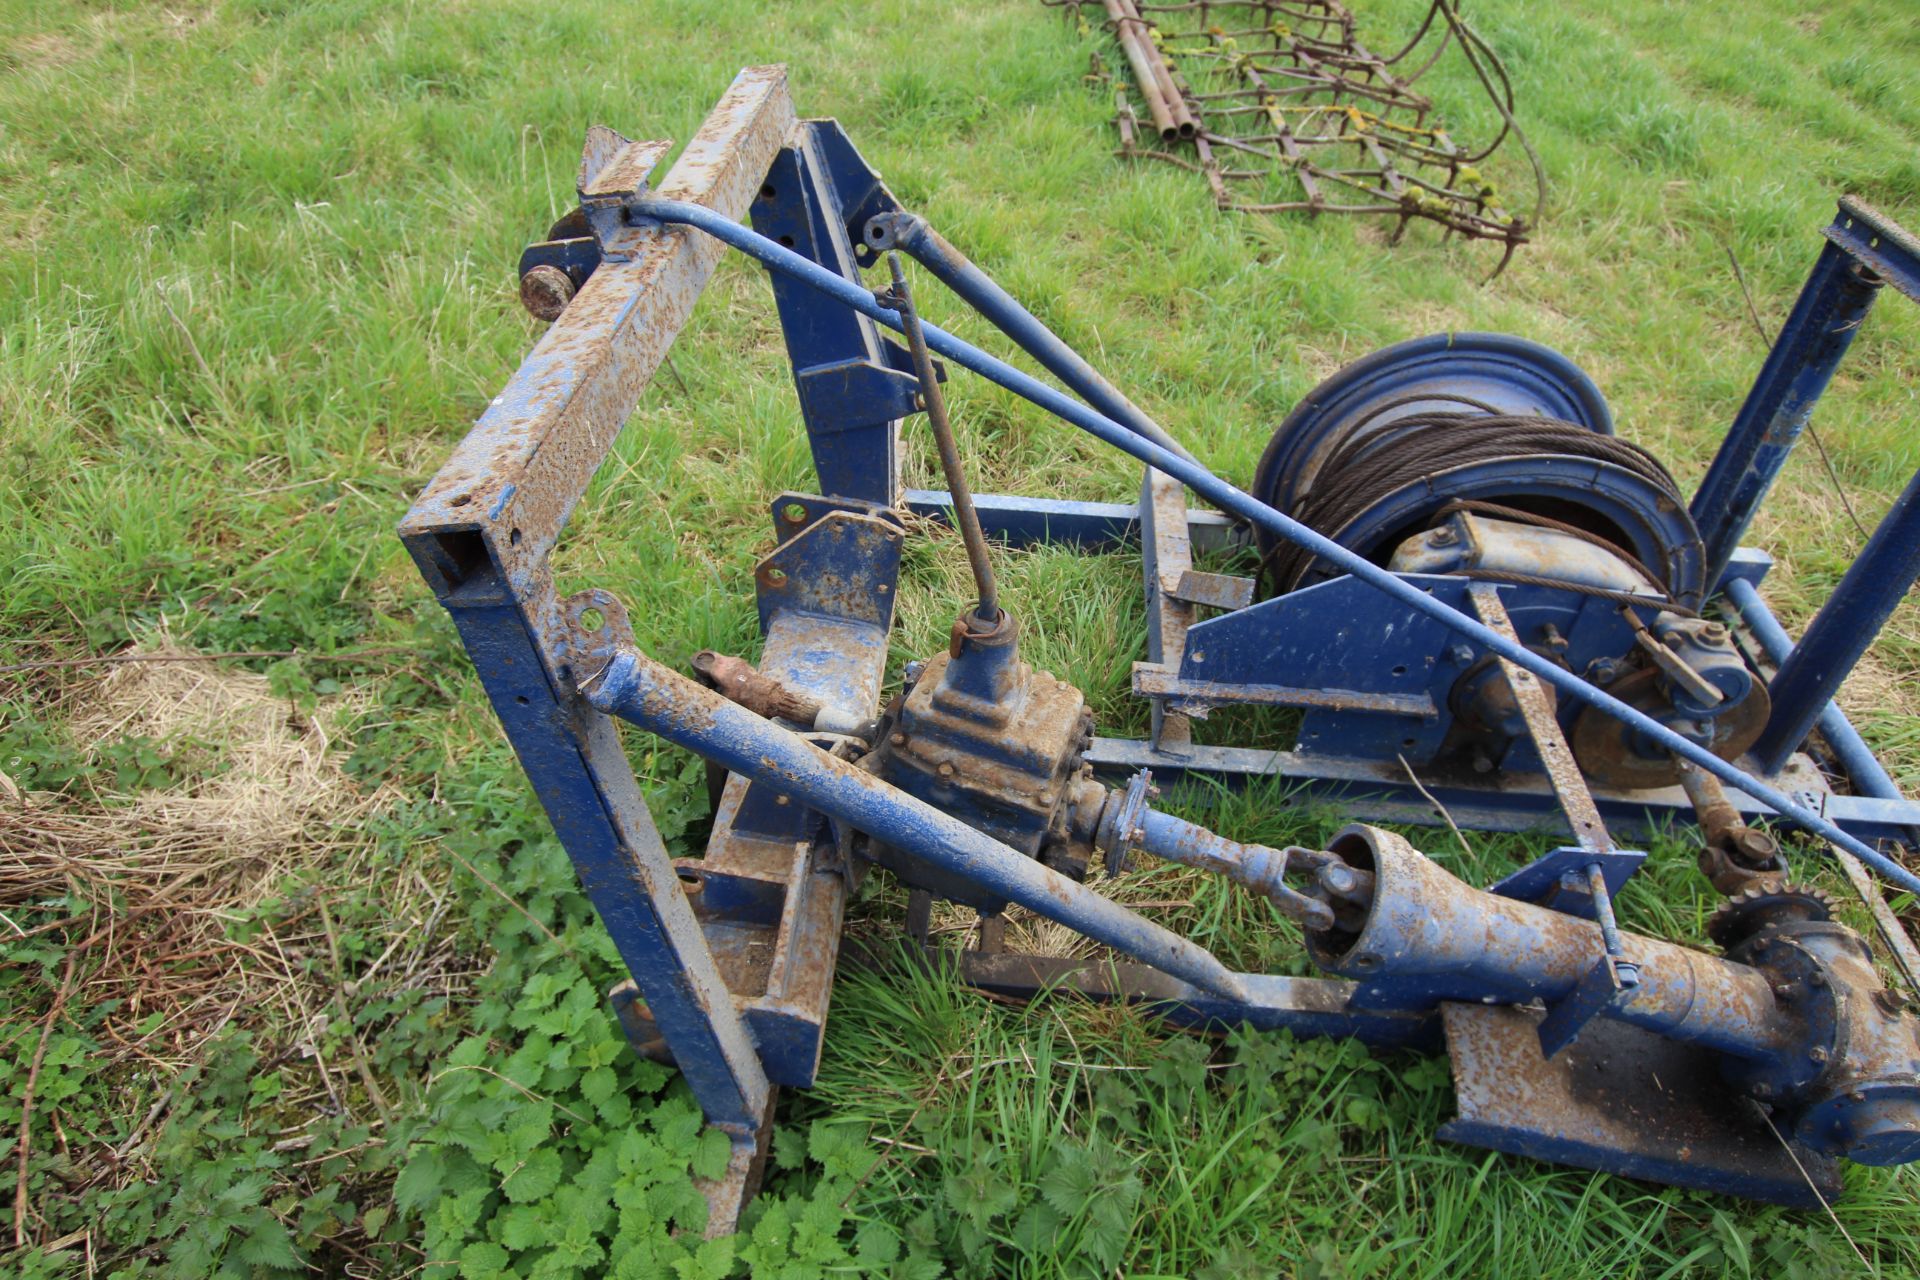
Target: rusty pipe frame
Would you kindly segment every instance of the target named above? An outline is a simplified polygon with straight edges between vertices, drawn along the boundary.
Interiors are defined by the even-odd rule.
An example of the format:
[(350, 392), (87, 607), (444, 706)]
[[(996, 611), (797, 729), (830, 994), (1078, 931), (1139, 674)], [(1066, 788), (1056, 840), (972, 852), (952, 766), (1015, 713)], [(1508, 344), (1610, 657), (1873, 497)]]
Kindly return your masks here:
[(1172, 68), (1160, 46), (1152, 40), (1151, 30), (1157, 30), (1142, 16), (1133, 0), (1121, 0), (1130, 13), (1136, 42), (1146, 55), (1156, 83), (1172, 115), (1178, 137), (1182, 140), (1192, 140), (1201, 133), (1199, 123), (1179, 86), (1173, 79)]
[[(1638, 709), (1538, 655), (1210, 472), (1203, 465), (1187, 460), (933, 325), (924, 329), (930, 348), (1182, 483), (1226, 513), (1246, 519), (1304, 547), (1354, 577), (1528, 671), (1563, 692), (1636, 729), (1671, 752), (1766, 805), (1797, 826), (1849, 852), (1889, 882), (1920, 895), (1920, 877), (1787, 795), (1700, 747)], [(734, 221), (701, 206), (678, 201), (649, 199), (636, 202), (634, 216), (698, 229), (898, 332), (903, 327), (897, 313), (880, 305), (869, 291)]]
[(1166, 71), (1158, 53), (1145, 33), (1145, 22), (1129, 0), (1104, 0), (1104, 6), (1135, 77), (1136, 83), (1162, 140), (1168, 142), (1195, 136), (1197, 125)]
[(1252, 999), (1241, 978), (1205, 949), (1148, 920), (840, 758), (618, 641), (591, 651), (610, 654), (596, 673), (582, 682), (581, 693), (596, 710), (625, 719), (738, 774), (767, 785), (848, 826), (969, 879), (996, 894), (1207, 991), (1246, 1003)]

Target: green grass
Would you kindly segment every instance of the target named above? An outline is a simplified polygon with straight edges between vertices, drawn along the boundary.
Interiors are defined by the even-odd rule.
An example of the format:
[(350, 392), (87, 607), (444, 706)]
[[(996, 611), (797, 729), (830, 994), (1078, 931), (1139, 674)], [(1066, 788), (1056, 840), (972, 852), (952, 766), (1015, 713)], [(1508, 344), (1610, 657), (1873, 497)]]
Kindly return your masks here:
[[(1364, 223), (1220, 218), (1196, 180), (1110, 158), (1106, 93), (1080, 82), (1091, 43), (1035, 1), (659, 5), (250, 0), (194, 5), (0, 0), (0, 662), (95, 653), (162, 631), (199, 650), (402, 651), (355, 662), (273, 668), (296, 708), (343, 686), (375, 701), (337, 745), (359, 780), (394, 797), (366, 833), (374, 882), (342, 886), (313, 866), (351, 938), (381, 928), (384, 889), (416, 870), (447, 898), (467, 977), (442, 993), (357, 987), (350, 1014), (387, 1105), (354, 1086), (298, 1154), (275, 1150), (291, 1096), (313, 1080), (272, 1009), (242, 1015), (189, 1075), (94, 1065), (115, 1011), (77, 1005), (56, 1018), (28, 1173), (41, 1243), (90, 1225), (109, 1270), (184, 1276), (294, 1268), (391, 1274), (461, 1258), (467, 1273), (640, 1274), (999, 1273), (1260, 1276), (1913, 1274), (1920, 1264), (1915, 1175), (1852, 1169), (1836, 1216), (1768, 1209), (1443, 1146), (1431, 1135), (1452, 1104), (1435, 1061), (1276, 1038), (1198, 1044), (1112, 1010), (999, 1007), (914, 971), (842, 974), (819, 1089), (784, 1102), (775, 1173), (749, 1237), (699, 1253), (665, 1236), (702, 1161), (681, 1084), (620, 1052), (598, 1000), (617, 966), (487, 709), (467, 661), (391, 533), (402, 511), (539, 333), (513, 296), (516, 253), (564, 207), (584, 126), (686, 139), (739, 65), (786, 60), (802, 113), (837, 116), (891, 185), (1226, 476), (1245, 483), (1271, 428), (1322, 375), (1382, 344), (1448, 327), (1511, 330), (1558, 346), (1596, 375), (1626, 434), (1696, 481), (1762, 358), (1727, 257), (1737, 254), (1768, 327), (1784, 318), (1843, 189), (1920, 225), (1920, 53), (1905, 0), (1741, 7), (1479, 1), (1470, 15), (1505, 58), (1554, 188), (1546, 225), (1491, 289), (1489, 250), (1414, 231), (1393, 251)], [(603, 469), (559, 557), (562, 583), (620, 592), (658, 655), (753, 646), (750, 564), (766, 548), (765, 501), (812, 475), (764, 277), (729, 259)], [(1000, 557), (1031, 661), (1083, 686), (1108, 732), (1144, 727), (1125, 680), (1142, 647), (1137, 560), (1042, 552)], [(1920, 314), (1896, 296), (1878, 306), (1816, 422), (1869, 526), (1914, 471)], [(1133, 466), (974, 379), (955, 378), (950, 400), (978, 489), (1128, 499)], [(1806, 618), (1858, 546), (1813, 455), (1796, 456), (1752, 539), (1782, 559), (1768, 591), (1790, 624)], [(80, 754), (64, 736), (66, 675), (0, 681), (0, 770), (78, 806), (127, 753)], [(1145, 876), (1165, 918), (1245, 965), (1300, 971), (1289, 926), (1218, 885), (1164, 869)], [(1920, 630), (1904, 608), (1878, 646), (1853, 705), (1901, 778), (1920, 781), (1911, 715)], [(937, 648), (965, 591), (958, 545), (930, 539), (908, 550), (894, 662)], [(34, 1043), (75, 935), (50, 931), (0, 971), (1, 1061)], [(1629, 925), (1692, 940), (1711, 904), (1675, 840), (1622, 901)], [(1258, 791), (1192, 802), (1231, 836), (1322, 837), (1339, 819)], [(701, 801), (698, 769), (634, 742), (663, 830), (683, 844)], [(1474, 880), (1520, 863), (1540, 842), (1475, 838), (1472, 858), (1432, 831), (1420, 844)], [(1425, 81), (1465, 137), (1489, 124), (1458, 67)], [(1365, 5), (1369, 43), (1391, 48), (1419, 0)], [(854, 930), (884, 936), (899, 902), (882, 889), (856, 906)], [(925, 289), (930, 318), (997, 350), (982, 324)], [(31, 1275), (81, 1270), (73, 1249), (5, 1264)], [(16, 1130), (24, 1076), (3, 1074), (0, 1136)], [(77, 1175), (132, 1138), (135, 1160), (100, 1180)], [(909, 429), (911, 482), (933, 478), (924, 432)], [(261, 911), (269, 925), (305, 909), (293, 885)], [(20, 917), (29, 927), (74, 909), (56, 899)], [(1517, 152), (1497, 172), (1504, 190), (1525, 189)]]

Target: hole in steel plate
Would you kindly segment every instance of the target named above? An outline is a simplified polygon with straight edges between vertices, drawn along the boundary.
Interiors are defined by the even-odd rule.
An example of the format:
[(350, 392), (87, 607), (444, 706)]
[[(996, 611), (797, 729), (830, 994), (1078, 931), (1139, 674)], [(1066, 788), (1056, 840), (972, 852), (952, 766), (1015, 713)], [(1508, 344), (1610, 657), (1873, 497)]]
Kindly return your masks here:
[(521, 532), (517, 527), (510, 531), (509, 539), (510, 545), (516, 546), (520, 545), (522, 538)]
[(778, 237), (778, 243), (785, 247), (791, 248), (794, 247), (795, 242), (793, 237), (789, 235), (782, 235)]
[(690, 892), (697, 891), (704, 887), (703, 876), (699, 872), (684, 868), (676, 868), (676, 875), (682, 885)]
[(1392, 668), (1391, 674), (1395, 676), (1402, 676), (1407, 674), (1408, 668), (1405, 664), (1399, 664)]
[(773, 199), (776, 194), (776, 190), (772, 184), (766, 184), (761, 187), (760, 196), (764, 199)]
[(594, 607), (587, 607), (579, 616), (581, 626), (590, 631), (599, 629), (604, 625), (605, 616), (602, 610)]
[(782, 518), (788, 522), (795, 524), (803, 523), (807, 516), (807, 508), (799, 502), (791, 502), (782, 507)]

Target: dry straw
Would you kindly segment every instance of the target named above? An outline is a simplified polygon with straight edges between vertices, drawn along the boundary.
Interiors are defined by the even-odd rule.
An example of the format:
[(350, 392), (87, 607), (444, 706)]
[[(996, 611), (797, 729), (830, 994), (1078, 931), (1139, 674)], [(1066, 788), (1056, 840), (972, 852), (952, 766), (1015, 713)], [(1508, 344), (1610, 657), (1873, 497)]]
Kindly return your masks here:
[[(338, 739), (364, 707), (353, 693), (326, 698), (309, 712), (274, 694), (265, 676), (199, 661), (162, 639), (118, 661), (105, 675), (70, 687), (61, 697), (73, 746), (92, 758), (129, 739), (148, 739), (179, 763), (168, 786), (126, 793), (28, 792), (0, 778), (0, 935), (12, 950), (35, 944), (67, 951), (34, 1021), (14, 1027), (10, 1051), (31, 1062), (17, 1156), (15, 1242), (31, 1242), (45, 1218), (27, 1201), (28, 1162), (36, 1129), (67, 1141), (57, 1113), (37, 1115), (32, 1096), (48, 1041), (64, 1020), (118, 1002), (86, 1032), (98, 1043), (93, 1070), (123, 1072), (131, 1094), (153, 1099), (124, 1133), (64, 1152), (83, 1180), (57, 1192), (68, 1197), (149, 1175), (142, 1155), (172, 1097), (169, 1082), (201, 1059), (209, 1040), (229, 1025), (253, 1029), (268, 1066), (290, 1065), (294, 1109), (312, 1117), (347, 1114), (375, 1121), (387, 1105), (350, 1023), (349, 1008), (366, 992), (455, 986), (453, 942), (438, 929), (449, 896), (417, 870), (375, 860), (366, 820), (394, 799), (388, 791), (364, 789), (342, 769)], [(355, 927), (380, 933), (378, 958), (346, 973), (329, 896), (352, 894), (378, 877), (385, 915)]]

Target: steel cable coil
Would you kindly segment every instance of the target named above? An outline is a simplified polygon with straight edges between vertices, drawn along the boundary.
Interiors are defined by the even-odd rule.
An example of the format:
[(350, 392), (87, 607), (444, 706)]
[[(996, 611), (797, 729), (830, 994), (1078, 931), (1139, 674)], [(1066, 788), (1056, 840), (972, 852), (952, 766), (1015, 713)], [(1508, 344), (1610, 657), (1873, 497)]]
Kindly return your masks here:
[[(1338, 541), (1365, 514), (1396, 495), (1424, 490), (1431, 501), (1416, 504), (1422, 524), (1455, 511), (1489, 505), (1449, 491), (1448, 475), (1482, 464), (1515, 464), (1515, 469), (1527, 470), (1529, 460), (1553, 458), (1593, 461), (1627, 472), (1663, 510), (1684, 512), (1686, 503), (1669, 471), (1637, 444), (1541, 415), (1502, 413), (1475, 399), (1427, 393), (1383, 402), (1342, 430), (1343, 439), (1295, 486), (1298, 496), (1290, 515)], [(1641, 557), (1606, 528), (1592, 528), (1575, 495), (1552, 511), (1536, 510), (1538, 499), (1502, 497), (1503, 517), (1581, 533), (1618, 552), (1668, 595), (1675, 595), (1674, 566), (1662, 557)], [(1262, 576), (1270, 594), (1281, 594), (1302, 585), (1316, 557), (1291, 542), (1274, 542), (1262, 557)], [(1372, 426), (1383, 415), (1416, 402), (1428, 406), (1438, 400), (1459, 404), (1460, 410), (1425, 409)], [(1353, 547), (1380, 563), (1391, 554), (1406, 530), (1396, 531), (1386, 544)]]

